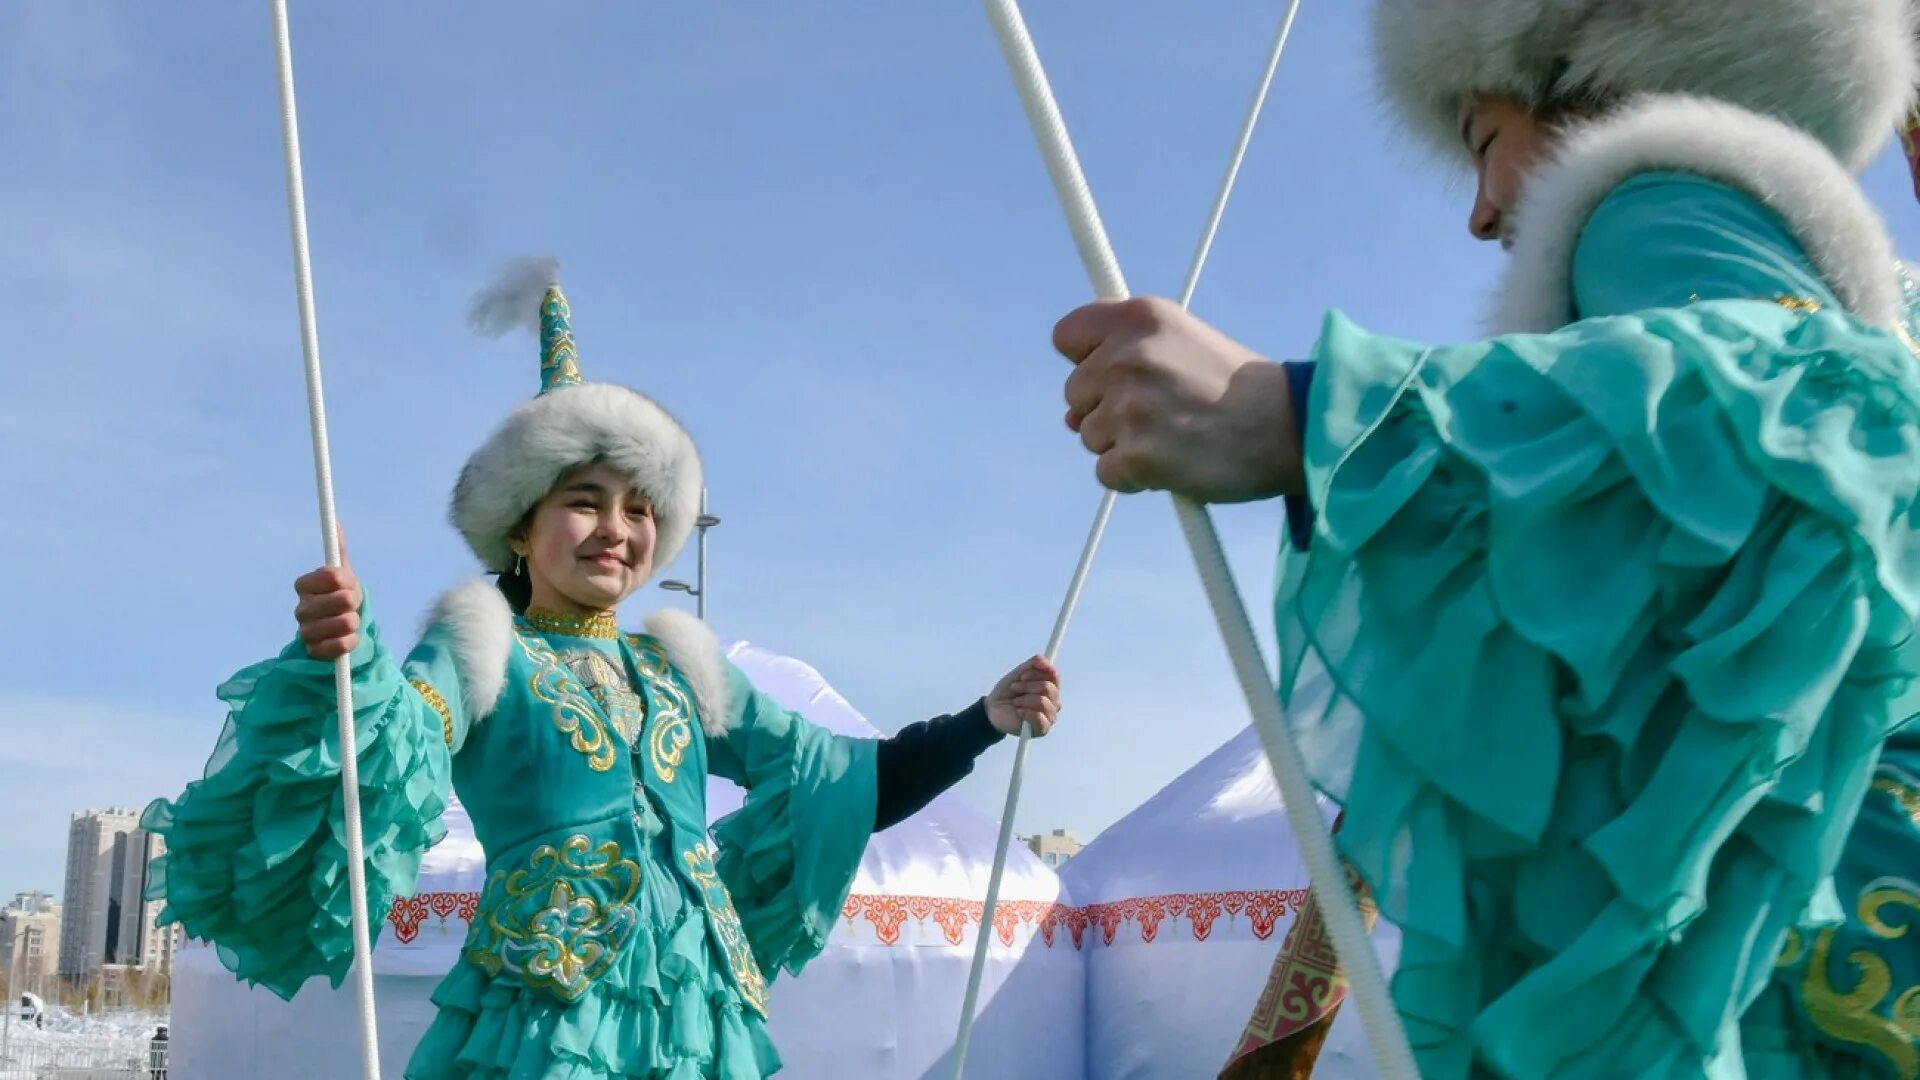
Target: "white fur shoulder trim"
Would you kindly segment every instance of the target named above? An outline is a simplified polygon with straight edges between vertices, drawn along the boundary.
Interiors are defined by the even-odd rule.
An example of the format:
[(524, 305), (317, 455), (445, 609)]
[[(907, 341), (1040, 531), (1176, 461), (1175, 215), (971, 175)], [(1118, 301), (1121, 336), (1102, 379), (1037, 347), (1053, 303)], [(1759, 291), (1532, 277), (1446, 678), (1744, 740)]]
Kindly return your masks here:
[(1899, 318), (1901, 300), (1894, 272), (1894, 253), (1884, 225), (1855, 179), (1819, 141), (1785, 123), (1721, 102), (1670, 95), (1651, 95), (1617, 112), (1569, 131), (1552, 159), (1530, 179), (1515, 211), (1514, 250), (1487, 326), (1493, 334), (1550, 332), (1573, 321), (1571, 273), (1573, 255), (1589, 217), (1610, 192), (1637, 173), (1661, 170), (1689, 172), (1723, 182), (1750, 194), (1780, 216), (1846, 309), (1869, 323), (1892, 326)]
[(462, 680), (466, 710), (475, 723), (491, 715), (505, 687), (507, 667), (513, 645), (513, 613), (506, 599), (495, 584), (486, 578), (474, 578), (444, 593), (434, 605), (428, 617), (427, 626), (443, 624), (449, 628), (457, 669)]
[(662, 644), (669, 660), (687, 682), (692, 690), (703, 728), (711, 738), (725, 735), (732, 716), (729, 681), (718, 639), (707, 625), (693, 614), (677, 609), (662, 609), (649, 614), (644, 621), (646, 632)]

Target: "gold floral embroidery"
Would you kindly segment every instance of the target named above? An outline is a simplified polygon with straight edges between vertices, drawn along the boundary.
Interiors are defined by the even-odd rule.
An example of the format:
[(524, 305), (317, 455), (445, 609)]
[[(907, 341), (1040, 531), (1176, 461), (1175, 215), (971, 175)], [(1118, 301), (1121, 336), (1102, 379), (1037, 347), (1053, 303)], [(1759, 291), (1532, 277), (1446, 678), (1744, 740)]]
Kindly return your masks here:
[(597, 612), (590, 615), (570, 615), (537, 608), (529, 608), (522, 617), (530, 626), (543, 633), (565, 636), (594, 638), (616, 640), (620, 635), (615, 615), (610, 611)]
[(545, 844), (532, 853), (527, 868), (491, 873), (466, 954), (468, 960), (495, 976), (506, 970), (518, 976), (530, 987), (550, 990), (569, 1001), (579, 998), (611, 965), (639, 925), (635, 901), (641, 882), (641, 868), (611, 840), (594, 847), (585, 835), (573, 835), (559, 848)]
[(1782, 294), (1774, 298), (1774, 302), (1787, 310), (1806, 314), (1819, 313), (1822, 309), (1822, 305), (1819, 301), (1808, 298), (1798, 297)]
[(734, 979), (746, 1003), (765, 1019), (769, 997), (766, 981), (754, 958), (751, 948), (726, 886), (719, 878), (710, 849), (704, 844), (699, 844), (682, 855), (692, 876), (701, 889), (703, 901), (711, 917), (711, 922)]
[(522, 633), (516, 628), (516, 639), (538, 667), (528, 686), (536, 699), (553, 706), (553, 722), (558, 730), (572, 737), (570, 743), (573, 749), (587, 756), (589, 768), (603, 773), (611, 770), (616, 761), (615, 744), (602, 720), (585, 695), (584, 689), (561, 658), (540, 637)]
[(439, 692), (424, 680), (413, 678), (408, 681), (427, 703), (431, 707), (438, 713), (443, 721), (443, 734), (446, 745), (452, 747), (454, 739), (454, 725), (449, 706)]
[(694, 704), (673, 673), (665, 652), (655, 641), (635, 635), (628, 640), (635, 653), (637, 668), (652, 688), (657, 706), (648, 740), (649, 757), (653, 768), (663, 781), (672, 783), (692, 741), (691, 718), (695, 712)]
[[(1870, 948), (1853, 949), (1845, 958), (1858, 974), (1850, 989), (1840, 990), (1829, 977), (1835, 928), (1825, 928), (1814, 937), (1807, 969), (1800, 988), (1812, 1022), (1828, 1037), (1839, 1042), (1873, 1049), (1891, 1066), (1898, 1080), (1920, 1079), (1920, 986), (1906, 988), (1892, 1001), (1888, 1016), (1878, 1011), (1894, 992), (1892, 971), (1887, 961)], [(1913, 924), (1911, 917), (1897, 925), (1884, 918), (1885, 909), (1896, 907), (1920, 912), (1920, 887), (1898, 879), (1880, 879), (1863, 891), (1857, 907), (1858, 921), (1874, 936), (1888, 941), (1904, 937)]]

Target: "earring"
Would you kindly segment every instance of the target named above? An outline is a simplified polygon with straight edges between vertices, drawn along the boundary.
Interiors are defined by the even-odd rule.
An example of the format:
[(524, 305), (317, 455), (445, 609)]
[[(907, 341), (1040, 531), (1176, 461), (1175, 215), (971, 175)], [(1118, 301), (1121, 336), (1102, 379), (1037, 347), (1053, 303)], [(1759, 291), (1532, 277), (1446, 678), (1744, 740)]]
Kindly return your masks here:
[(517, 554), (513, 572), (513, 576), (517, 577), (522, 576), (524, 569), (524, 557)]

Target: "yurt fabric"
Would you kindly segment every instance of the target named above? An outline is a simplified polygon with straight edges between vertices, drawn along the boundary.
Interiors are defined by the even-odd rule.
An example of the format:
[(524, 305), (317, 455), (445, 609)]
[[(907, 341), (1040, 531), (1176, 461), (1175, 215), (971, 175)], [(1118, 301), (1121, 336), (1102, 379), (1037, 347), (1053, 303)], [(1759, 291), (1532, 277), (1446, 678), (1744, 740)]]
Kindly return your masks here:
[[(1215, 1077), (1233, 1053), (1262, 995), (1286, 934), (1310, 897), (1307, 877), (1256, 730), (1249, 726), (1099, 836), (1061, 870), (1061, 876), (1086, 922), (1086, 1075), (1104, 1080), (1191, 1080)], [(1355, 1010), (1340, 1010), (1315, 1065), (1315, 1080), (1352, 1080), (1377, 1076)], [(1380, 922), (1369, 938), (1389, 974), (1398, 952), (1398, 932)], [(1320, 811), (1330, 824), (1338, 809), (1321, 798)]]

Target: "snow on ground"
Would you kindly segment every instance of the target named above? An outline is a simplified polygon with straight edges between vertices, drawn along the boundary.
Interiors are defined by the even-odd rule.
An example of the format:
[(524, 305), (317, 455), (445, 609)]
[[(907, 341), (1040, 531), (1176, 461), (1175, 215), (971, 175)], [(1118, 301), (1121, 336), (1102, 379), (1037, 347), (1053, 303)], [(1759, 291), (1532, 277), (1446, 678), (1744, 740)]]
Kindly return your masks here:
[(168, 1023), (166, 1012), (118, 1010), (88, 1015), (51, 1012), (42, 1028), (15, 1018), (4, 1050), (0, 1050), (0, 1080), (119, 1080), (149, 1077), (149, 1042), (158, 1026)]

